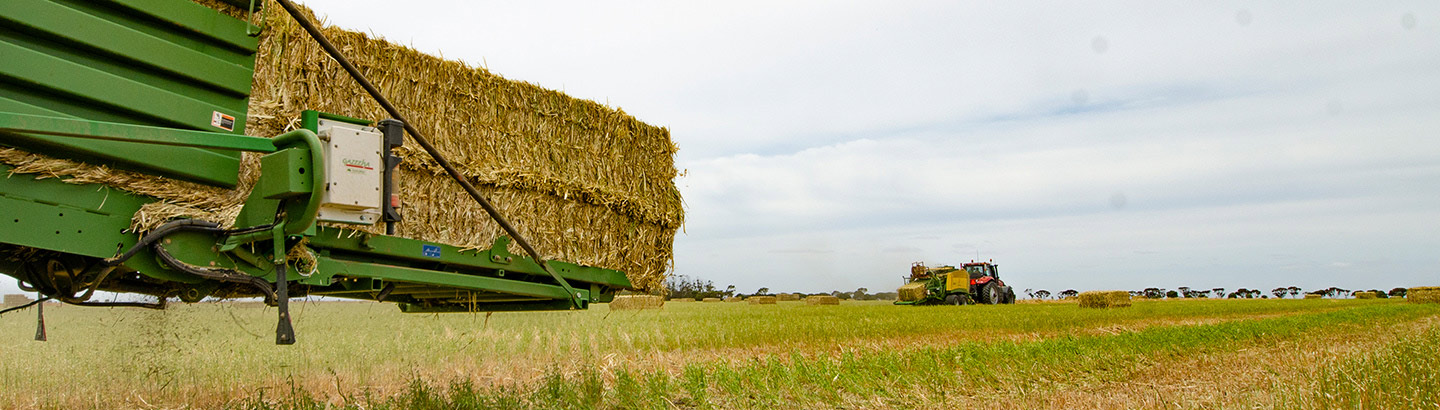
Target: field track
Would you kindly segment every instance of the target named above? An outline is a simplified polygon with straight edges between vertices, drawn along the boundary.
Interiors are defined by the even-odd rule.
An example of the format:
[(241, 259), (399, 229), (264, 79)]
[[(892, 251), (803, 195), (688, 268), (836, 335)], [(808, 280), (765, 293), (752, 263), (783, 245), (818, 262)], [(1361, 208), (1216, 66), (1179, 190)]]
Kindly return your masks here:
[(1004, 306), (906, 307), (877, 302), (847, 302), (839, 306), (670, 303), (660, 310), (608, 311), (603, 305), (586, 312), (403, 315), (388, 305), (364, 303), (308, 303), (296, 305), (297, 346), (272, 346), (273, 309), (233, 304), (184, 305), (161, 312), (120, 309), (47, 308), (50, 343), (32, 342), (34, 313), (0, 316), (0, 408), (324, 408), (328, 406), (377, 408), (1067, 408), (1433, 408), (1440, 400), (1440, 361), (1433, 354), (1440, 345), (1440, 305), (1407, 304), (1397, 300), (1208, 300), (1144, 302), (1122, 309), (1080, 309), (1072, 303), (1041, 303)]

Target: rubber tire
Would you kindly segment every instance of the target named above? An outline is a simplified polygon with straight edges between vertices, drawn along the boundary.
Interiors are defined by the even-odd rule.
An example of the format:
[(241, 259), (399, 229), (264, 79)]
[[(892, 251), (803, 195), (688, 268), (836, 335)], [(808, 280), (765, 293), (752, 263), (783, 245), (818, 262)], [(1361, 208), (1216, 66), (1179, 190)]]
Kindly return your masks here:
[(1006, 295), (1005, 299), (1003, 303), (1008, 304), (1014, 304), (1016, 300), (1014, 292), (1013, 287), (1006, 287)]
[(1002, 302), (1003, 296), (998, 287), (994, 282), (990, 282), (983, 285), (978, 292), (978, 302), (985, 304), (997, 304)]
[(960, 296), (956, 294), (952, 294), (945, 297), (944, 302), (945, 305), (952, 305), (956, 306), (964, 304)]

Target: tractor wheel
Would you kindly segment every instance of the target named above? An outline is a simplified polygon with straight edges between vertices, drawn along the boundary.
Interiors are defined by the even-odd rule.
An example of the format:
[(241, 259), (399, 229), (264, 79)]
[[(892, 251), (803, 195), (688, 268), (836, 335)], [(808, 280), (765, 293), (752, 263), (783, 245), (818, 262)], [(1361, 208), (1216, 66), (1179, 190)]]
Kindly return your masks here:
[(1007, 287), (1005, 300), (1004, 303), (1007, 304), (1014, 304), (1016, 300), (1014, 291), (1012, 287)]
[(979, 292), (978, 299), (979, 303), (988, 304), (997, 304), (1002, 302), (1003, 295), (996, 284), (991, 282), (982, 286)]

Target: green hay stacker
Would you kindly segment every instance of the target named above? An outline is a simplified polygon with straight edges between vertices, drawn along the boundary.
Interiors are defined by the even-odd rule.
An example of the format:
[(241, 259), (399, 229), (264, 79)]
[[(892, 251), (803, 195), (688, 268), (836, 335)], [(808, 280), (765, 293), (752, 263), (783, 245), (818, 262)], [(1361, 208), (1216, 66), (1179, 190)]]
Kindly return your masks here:
[[(0, 272), (18, 279), (24, 289), (71, 305), (163, 308), (169, 298), (194, 303), (206, 298), (260, 298), (278, 309), (277, 344), (295, 343), (287, 302), (292, 297), (310, 295), (393, 302), (406, 312), (502, 311), (585, 309), (589, 303), (610, 301), (616, 291), (632, 287), (623, 272), (544, 259), (403, 117), (306, 19), (296, 19), (393, 117), (377, 122), (308, 110), (299, 129), (267, 139), (243, 134), (257, 46), (256, 26), (186, 0), (5, 0), (0, 5), (0, 146), (230, 190), (239, 185), (243, 152), (262, 153), (259, 179), (231, 228), (196, 219), (176, 219), (148, 232), (131, 232), (132, 217), (144, 205), (161, 200), (98, 184), (72, 184), (60, 179), (13, 173), (14, 167), (0, 164), (0, 211)], [(399, 161), (390, 151), (402, 144), (406, 131), (508, 232), (487, 249), (465, 249), (392, 235), (403, 217), (395, 205), (392, 171)], [(133, 297), (104, 302), (91, 299), (100, 291), (152, 296), (154, 303)], [(363, 233), (345, 226), (385, 224), (388, 235)], [(264, 1), (229, 0), (240, 8), (257, 7)], [(298, 17), (294, 4), (282, 0), (279, 4)], [(512, 241), (526, 252), (522, 255), (507, 250)]]

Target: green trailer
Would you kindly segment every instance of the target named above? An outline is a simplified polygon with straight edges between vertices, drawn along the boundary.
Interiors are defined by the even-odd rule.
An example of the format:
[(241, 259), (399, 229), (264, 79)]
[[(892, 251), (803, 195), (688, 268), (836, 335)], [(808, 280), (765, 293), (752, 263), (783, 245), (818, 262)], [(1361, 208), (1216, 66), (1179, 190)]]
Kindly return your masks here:
[[(23, 289), (74, 305), (163, 308), (168, 299), (195, 302), (208, 298), (258, 298), (278, 307), (277, 344), (293, 344), (287, 299), (307, 295), (394, 302), (405, 312), (503, 311), (585, 309), (589, 303), (610, 301), (616, 291), (633, 287), (622, 271), (544, 260), (468, 182), (456, 178), (508, 233), (487, 249), (469, 249), (388, 235), (364, 233), (346, 226), (386, 224), (389, 234), (404, 219), (392, 200), (393, 170), (399, 159), (390, 154), (407, 133), (441, 164), (448, 164), (360, 74), (351, 72), (393, 116), (378, 122), (307, 110), (302, 128), (269, 139), (244, 135), (244, 126), (255, 61), (257, 27), (186, 0), (7, 0), (0, 3), (0, 146), (221, 188), (238, 186), (243, 151), (262, 154), (259, 179), (231, 227), (195, 219), (176, 219), (148, 232), (130, 232), (131, 219), (142, 206), (161, 200), (99, 184), (11, 174), (12, 165), (0, 165), (0, 211), (0, 272), (18, 279)], [(154, 302), (92, 300), (97, 291), (154, 296)], [(303, 22), (322, 45), (328, 45), (323, 36)], [(512, 241), (526, 251), (522, 255), (509, 252)], [(332, 46), (332, 57), (349, 66)], [(263, 2), (238, 2), (254, 8)]]

